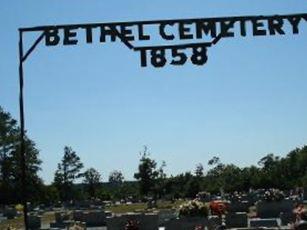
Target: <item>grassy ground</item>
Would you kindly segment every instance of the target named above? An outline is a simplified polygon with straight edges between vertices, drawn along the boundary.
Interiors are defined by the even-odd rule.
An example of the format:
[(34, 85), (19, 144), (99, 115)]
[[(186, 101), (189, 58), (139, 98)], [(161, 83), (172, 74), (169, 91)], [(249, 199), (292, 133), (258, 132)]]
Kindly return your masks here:
[[(145, 203), (136, 203), (134, 204), (124, 204), (116, 205), (106, 208), (107, 211), (111, 211), (112, 213), (116, 213), (116, 214), (120, 213), (133, 212), (140, 212), (153, 211), (151, 210), (147, 210), (147, 204)], [(177, 201), (174, 203), (173, 203), (169, 201), (162, 201), (164, 202), (158, 201), (156, 210), (167, 209), (178, 208), (183, 201)]]
[(113, 213), (124, 213), (128, 212), (143, 211), (146, 209), (147, 205), (144, 203), (134, 203), (136, 204), (126, 205), (116, 205), (106, 208), (107, 211), (111, 211)]
[[(116, 214), (130, 212), (145, 212), (147, 208), (147, 204), (145, 203), (135, 203), (133, 204), (127, 204), (115, 205), (107, 208), (106, 210)], [(158, 201), (156, 210), (167, 209), (178, 208), (183, 201), (177, 201), (174, 203), (167, 201), (162, 201), (164, 202)]]

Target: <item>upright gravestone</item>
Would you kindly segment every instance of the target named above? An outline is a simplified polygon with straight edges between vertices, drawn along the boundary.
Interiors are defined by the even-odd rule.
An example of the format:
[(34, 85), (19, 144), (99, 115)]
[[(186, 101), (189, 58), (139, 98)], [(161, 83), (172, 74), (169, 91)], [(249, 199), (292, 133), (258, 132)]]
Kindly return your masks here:
[(212, 215), (208, 217), (208, 222), (209, 220), (208, 227), (206, 228), (211, 229), (216, 229), (217, 227), (222, 225), (222, 221), (221, 217), (214, 215)]
[(281, 212), (280, 215), (281, 225), (284, 226), (289, 224), (293, 224), (296, 220), (296, 215), (292, 212), (285, 213)]
[(253, 228), (257, 228), (255, 229), (262, 228), (276, 228), (278, 227), (278, 223), (277, 219), (273, 218), (269, 219), (262, 219), (258, 218), (256, 219), (251, 219), (250, 222), (250, 227)]
[(167, 221), (174, 219), (177, 217), (177, 214), (175, 209), (166, 209), (164, 210), (160, 210), (158, 213), (158, 220), (159, 226), (163, 226)]
[(33, 215), (29, 215), (28, 218), (29, 228), (32, 230), (39, 230), (41, 227), (41, 216)]
[(292, 200), (283, 200), (279, 201), (261, 201), (256, 204), (257, 216), (261, 218), (278, 218), (280, 217), (280, 213), (291, 213), (293, 212), (294, 204)]
[(226, 214), (225, 223), (226, 221), (226, 227), (229, 228), (243, 228), (248, 226), (248, 217), (246, 212), (237, 212), (235, 213), (230, 213)]
[(73, 223), (71, 216), (71, 214), (66, 212), (56, 212), (55, 215), (55, 222), (50, 223), (50, 228), (61, 228), (59, 229), (67, 228), (72, 223)]
[(3, 211), (3, 216), (7, 218), (8, 219), (13, 219), (17, 216), (17, 212), (15, 208), (11, 207), (6, 207)]
[(137, 229), (142, 230), (158, 230), (159, 227), (158, 222), (158, 215), (154, 213), (139, 214), (137, 213), (128, 213), (124, 215), (108, 217), (106, 220), (107, 229), (110, 230), (118, 230), (125, 229), (125, 226), (130, 223), (130, 224), (134, 224)]
[(234, 201), (230, 203), (228, 207), (228, 212), (234, 213), (239, 212), (248, 212), (249, 208), (249, 202), (247, 201)]
[(106, 214), (104, 211), (96, 210), (93, 210), (89, 211), (76, 211), (73, 213), (73, 217), (74, 221), (78, 221), (86, 224), (87, 227), (100, 227), (105, 225), (106, 223)]
[(208, 227), (209, 223), (208, 218), (200, 217), (183, 217), (174, 219), (171, 220), (166, 222), (165, 225), (165, 230), (181, 230), (194, 229), (199, 226), (200, 227)]
[(5, 220), (8, 218), (4, 217), (2, 212), (0, 212), (0, 223)]
[(304, 201), (307, 201), (307, 188), (304, 188), (304, 192), (303, 197), (304, 197)]

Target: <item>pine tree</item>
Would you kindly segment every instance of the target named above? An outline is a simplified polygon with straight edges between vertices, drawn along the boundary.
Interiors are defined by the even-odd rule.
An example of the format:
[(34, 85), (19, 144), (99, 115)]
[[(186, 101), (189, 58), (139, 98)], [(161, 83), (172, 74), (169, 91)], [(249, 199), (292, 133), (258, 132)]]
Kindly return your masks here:
[(60, 198), (64, 201), (68, 200), (73, 199), (73, 184), (75, 180), (83, 176), (84, 175), (80, 172), (83, 167), (83, 164), (80, 159), (77, 155), (75, 151), (73, 151), (71, 147), (65, 146), (64, 149), (64, 155), (62, 159), (61, 163), (58, 164), (58, 167), (55, 173), (54, 183), (56, 187), (57, 187), (60, 194)]
[[(11, 115), (0, 107), (0, 203), (4, 204), (20, 202), (25, 191), (22, 188), (21, 178), (20, 149), (20, 129), (17, 124), (17, 121), (11, 117)], [(42, 162), (39, 158), (39, 151), (35, 148), (35, 143), (26, 136), (25, 139), (26, 168), (26, 185), (27, 199), (31, 201), (37, 201), (42, 186), (42, 182), (37, 173), (40, 169), (40, 166)]]

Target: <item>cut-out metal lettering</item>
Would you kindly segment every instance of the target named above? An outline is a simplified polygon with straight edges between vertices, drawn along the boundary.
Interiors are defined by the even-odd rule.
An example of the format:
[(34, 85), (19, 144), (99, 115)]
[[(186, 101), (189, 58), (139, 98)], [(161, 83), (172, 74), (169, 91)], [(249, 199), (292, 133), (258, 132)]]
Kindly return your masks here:
[[(26, 168), (24, 107), (23, 96), (23, 65), (27, 59), (41, 41), (48, 47), (53, 47), (61, 45), (68, 46), (75, 46), (83, 42), (87, 44), (91, 44), (97, 41), (102, 43), (119, 41), (126, 45), (129, 49), (140, 53), (141, 67), (147, 67), (149, 62), (154, 67), (163, 67), (167, 65), (180, 66), (186, 64), (188, 61), (195, 65), (203, 65), (207, 63), (208, 58), (207, 54), (208, 48), (216, 44), (223, 38), (227, 38), (253, 36), (268, 36), (291, 34), (299, 34), (301, 24), (307, 22), (307, 14), (302, 14), (283, 15), (263, 16), (250, 16), (228, 17), (181, 19), (142, 21), (99, 23), (64, 25), (49, 25), (25, 28), (19, 28), (19, 95), (20, 117), (20, 150), (21, 177), (22, 181), (25, 230), (29, 229), (28, 221)], [(135, 46), (132, 42), (146, 42), (150, 43), (153, 35), (147, 32), (146, 27), (156, 26), (158, 33), (154, 36), (168, 44), (160, 45)], [(28, 50), (24, 52), (23, 39), (23, 33), (38, 32), (40, 35)], [(190, 51), (188, 55), (186, 50)]]

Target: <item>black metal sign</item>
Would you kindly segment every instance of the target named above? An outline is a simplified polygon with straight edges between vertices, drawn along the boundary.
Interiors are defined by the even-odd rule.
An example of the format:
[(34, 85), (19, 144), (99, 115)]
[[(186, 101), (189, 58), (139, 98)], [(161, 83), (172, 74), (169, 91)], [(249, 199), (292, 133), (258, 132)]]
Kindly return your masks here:
[[(32, 31), (43, 32), (37, 41), (37, 43), (44, 38), (46, 46), (56, 46), (60, 45), (69, 46), (84, 43), (90, 44), (97, 40), (100, 43), (121, 41), (130, 49), (140, 53), (141, 66), (146, 67), (149, 63), (155, 67), (163, 67), (167, 64), (174, 65), (183, 65), (189, 60), (196, 65), (203, 65), (207, 63), (207, 48), (213, 46), (222, 38), (253, 36), (268, 36), (291, 34), (298, 34), (301, 24), (307, 21), (307, 14), (295, 14), (291, 15), (253, 16), (206, 18), (167, 20), (123, 22), (101, 23), (85, 24), (63, 25), (53, 25), (19, 29), (22, 33)], [(150, 43), (152, 39), (152, 35), (146, 32), (149, 27), (155, 27), (157, 32), (154, 36), (167, 44), (163, 45), (135, 46), (134, 42)], [(186, 52), (189, 48), (191, 52)]]
[[(84, 24), (62, 25), (50, 25), (19, 29), (19, 75), (20, 97), (19, 96), (21, 132), (20, 134), (21, 148), (21, 161), (23, 189), (24, 194), (23, 198), (25, 229), (28, 230), (27, 211), (27, 193), (25, 139), (25, 128), (23, 94), (23, 64), (39, 43), (44, 40), (46, 46), (51, 47), (62, 45), (67, 46), (77, 45), (82, 42), (90, 44), (96, 41), (100, 43), (113, 42), (119, 41), (124, 43), (129, 49), (140, 53), (140, 65), (146, 68), (149, 64), (155, 67), (163, 67), (167, 64), (178, 66), (183, 65), (189, 61), (195, 65), (203, 65), (207, 63), (208, 58), (207, 53), (207, 49), (212, 46), (217, 44), (222, 38), (227, 38), (251, 36), (268, 36), (291, 34), (299, 34), (300, 27), (303, 22), (307, 23), (307, 14), (293, 14), (291, 15), (253, 16), (207, 18), (164, 20), (124, 22), (100, 23)], [(36, 32), (41, 33), (32, 46), (25, 53), (23, 45), (23, 34), (27, 32)], [(160, 39), (165, 45), (152, 45), (153, 36)], [(155, 27), (158, 32), (154, 35), (148, 34), (148, 27)], [(134, 42), (139, 42), (148, 43), (149, 45), (136, 46)], [(83, 39), (79, 39), (83, 34)]]

